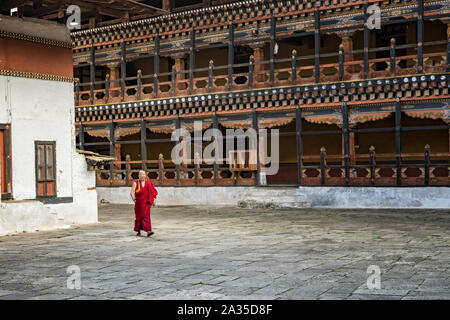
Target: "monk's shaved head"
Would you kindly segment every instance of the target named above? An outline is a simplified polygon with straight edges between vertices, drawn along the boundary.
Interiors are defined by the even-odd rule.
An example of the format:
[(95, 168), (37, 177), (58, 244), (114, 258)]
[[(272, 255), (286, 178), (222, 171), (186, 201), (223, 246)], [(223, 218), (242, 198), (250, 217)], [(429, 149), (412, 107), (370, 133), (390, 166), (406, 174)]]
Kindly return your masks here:
[(139, 173), (139, 180), (144, 181), (145, 181), (145, 180), (147, 177), (146, 172), (144, 170), (140, 170)]

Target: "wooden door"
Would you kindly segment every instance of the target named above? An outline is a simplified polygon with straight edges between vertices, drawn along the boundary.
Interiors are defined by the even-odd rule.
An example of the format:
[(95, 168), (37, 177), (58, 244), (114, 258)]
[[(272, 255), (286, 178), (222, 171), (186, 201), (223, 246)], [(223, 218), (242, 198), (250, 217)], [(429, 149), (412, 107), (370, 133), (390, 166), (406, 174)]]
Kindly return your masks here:
[(1, 176), (1, 193), (3, 194), (7, 193), (7, 168), (6, 163), (7, 163), (6, 142), (6, 132), (3, 128), (0, 131), (0, 156)]
[(0, 182), (1, 188), (1, 193), (2, 199), (7, 199), (11, 198), (12, 194), (11, 167), (11, 158), (10, 153), (11, 149), (10, 140), (10, 125), (6, 124), (0, 124), (0, 162), (1, 184)]
[(49, 197), (56, 196), (56, 179), (55, 156), (55, 142), (36, 142), (36, 169), (37, 197)]

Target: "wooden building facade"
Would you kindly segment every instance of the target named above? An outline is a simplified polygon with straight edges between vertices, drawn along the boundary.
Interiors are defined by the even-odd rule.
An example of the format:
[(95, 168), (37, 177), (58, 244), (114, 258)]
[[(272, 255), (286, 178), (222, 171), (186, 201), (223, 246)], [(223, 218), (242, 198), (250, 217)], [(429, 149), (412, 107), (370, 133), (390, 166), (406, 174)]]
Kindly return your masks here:
[[(203, 131), (213, 127), (224, 132), (228, 129), (279, 129), (280, 153), (278, 174), (266, 177), (268, 184), (359, 186), (449, 186), (450, 140), (450, 3), (445, 0), (305, 0), (260, 1), (252, 0), (202, 8), (72, 33), (74, 60), (77, 148), (116, 157), (116, 163), (97, 172), (97, 186), (130, 186), (139, 169), (145, 169), (156, 186), (199, 185), (261, 185), (261, 162), (254, 166), (212, 163), (175, 165), (170, 159), (175, 142), (171, 140), (171, 131), (183, 127), (194, 135), (194, 122), (201, 119)], [(376, 17), (375, 4), (380, 9), (381, 27), (373, 30), (368, 21)]]

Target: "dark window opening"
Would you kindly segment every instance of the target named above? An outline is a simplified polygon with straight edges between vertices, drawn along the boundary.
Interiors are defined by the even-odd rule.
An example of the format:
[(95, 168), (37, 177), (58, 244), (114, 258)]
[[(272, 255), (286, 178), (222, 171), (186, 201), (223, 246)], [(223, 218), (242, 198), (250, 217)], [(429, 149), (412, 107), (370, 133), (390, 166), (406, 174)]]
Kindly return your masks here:
[[(396, 39), (396, 46), (405, 45), (406, 43), (406, 33), (408, 29), (408, 25), (404, 23), (400, 24), (396, 24), (384, 26), (380, 30), (376, 30), (376, 48), (385, 47), (390, 47), (392, 37)], [(384, 50), (376, 53), (376, 58), (386, 58), (390, 57), (390, 50)], [(386, 70), (386, 63), (382, 62), (377, 62), (376, 67), (376, 71)], [(396, 49), (396, 56), (407, 56), (407, 49)], [(406, 68), (407, 61), (404, 60), (399, 63), (400, 68)]]

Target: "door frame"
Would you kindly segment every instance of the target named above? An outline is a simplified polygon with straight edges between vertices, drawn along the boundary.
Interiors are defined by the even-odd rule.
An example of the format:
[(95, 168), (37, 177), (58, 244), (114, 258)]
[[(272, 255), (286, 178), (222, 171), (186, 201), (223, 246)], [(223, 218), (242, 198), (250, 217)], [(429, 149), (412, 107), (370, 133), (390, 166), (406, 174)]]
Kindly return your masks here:
[(7, 184), (7, 192), (2, 194), (0, 190), (2, 200), (12, 199), (12, 163), (11, 150), (11, 124), (0, 124), (0, 130), (4, 130), (5, 132), (5, 138), (6, 160), (6, 177), (1, 177), (3, 178), (1, 179), (6, 178)]
[[(43, 199), (56, 198), (57, 196), (57, 178), (56, 157), (56, 141), (34, 141), (35, 147), (35, 181), (36, 199)], [(55, 193), (56, 194), (52, 195), (39, 196), (38, 189), (38, 172), (37, 168), (38, 162), (38, 146), (43, 144), (46, 145), (51, 144), (49, 145), (53, 145), (53, 157), (54, 179), (54, 185)], [(47, 188), (45, 184), (45, 193), (47, 193)]]

